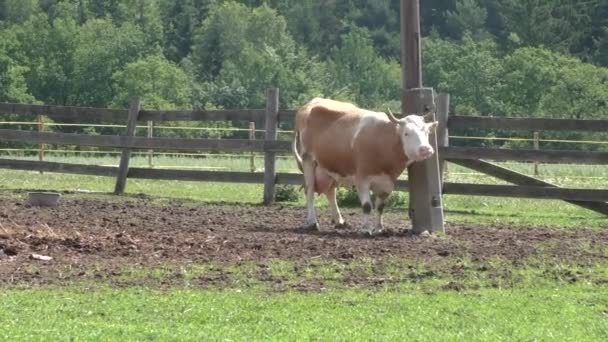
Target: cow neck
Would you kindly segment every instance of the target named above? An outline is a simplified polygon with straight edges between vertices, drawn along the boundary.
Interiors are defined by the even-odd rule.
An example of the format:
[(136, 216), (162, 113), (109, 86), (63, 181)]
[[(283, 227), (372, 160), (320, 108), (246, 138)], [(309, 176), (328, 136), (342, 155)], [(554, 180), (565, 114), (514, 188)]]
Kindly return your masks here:
[(400, 137), (399, 124), (398, 124), (389, 121), (388, 125), (391, 125), (394, 133), (393, 138), (391, 142), (392, 152), (395, 162), (394, 166), (391, 171), (392, 176), (396, 178), (404, 171), (407, 165), (408, 158), (405, 153), (401, 138)]

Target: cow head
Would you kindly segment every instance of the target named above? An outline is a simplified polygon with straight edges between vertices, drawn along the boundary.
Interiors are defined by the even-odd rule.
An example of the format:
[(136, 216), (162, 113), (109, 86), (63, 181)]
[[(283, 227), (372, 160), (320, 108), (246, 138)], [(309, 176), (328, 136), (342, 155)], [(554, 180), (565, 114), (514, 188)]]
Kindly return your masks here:
[(389, 110), (387, 115), (392, 123), (398, 124), (398, 133), (400, 137), (405, 154), (409, 160), (416, 161), (421, 161), (430, 157), (435, 152), (429, 142), (429, 136), (431, 132), (434, 132), (438, 124), (438, 121), (426, 122), (433, 119), (432, 113), (424, 116), (413, 115), (409, 115), (401, 119), (397, 119), (390, 110)]

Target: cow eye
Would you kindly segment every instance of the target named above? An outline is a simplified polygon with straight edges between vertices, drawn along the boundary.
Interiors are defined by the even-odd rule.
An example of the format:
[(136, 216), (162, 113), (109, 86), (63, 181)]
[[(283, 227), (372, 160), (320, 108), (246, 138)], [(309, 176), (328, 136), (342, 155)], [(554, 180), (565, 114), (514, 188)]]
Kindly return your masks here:
[(404, 135), (404, 136), (408, 137), (406, 136), (409, 136), (409, 133), (405, 132)]

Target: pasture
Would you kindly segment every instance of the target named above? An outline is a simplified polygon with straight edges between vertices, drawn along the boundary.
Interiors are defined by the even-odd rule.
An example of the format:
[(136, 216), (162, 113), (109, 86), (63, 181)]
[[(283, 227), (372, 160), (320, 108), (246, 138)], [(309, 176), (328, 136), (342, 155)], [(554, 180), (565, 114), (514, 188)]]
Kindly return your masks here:
[[(125, 196), (109, 196), (115, 178), (1, 170), (0, 175), (0, 284), (1, 288), (0, 336), (5, 339), (59, 339), (184, 340), (219, 339), (242, 340), (328, 339), (335, 340), (406, 339), (429, 340), (555, 340), (598, 341), (608, 338), (608, 221), (605, 216), (559, 201), (445, 195), (446, 234), (430, 237), (410, 235), (406, 212), (408, 193), (400, 193), (385, 217), (386, 232), (371, 239), (358, 232), (362, 219), (359, 207), (342, 207), (349, 228), (332, 228), (324, 200), (319, 198), (321, 226), (327, 229), (321, 233), (300, 228), (306, 219), (302, 192), (296, 202), (279, 202), (269, 207), (261, 206), (262, 185), (129, 179)], [(540, 178), (561, 185), (582, 188), (603, 188), (608, 174), (605, 167), (540, 164)], [(227, 157), (185, 158), (157, 156), (154, 167), (204, 168), (239, 171), (250, 170), (250, 157)], [(62, 201), (57, 208), (37, 208), (26, 205), (27, 191), (37, 189), (63, 191)], [(48, 155), (46, 160), (115, 166), (116, 157)], [(450, 163), (448, 177), (452, 182), (499, 182)], [(278, 158), (278, 172), (295, 172), (293, 160)], [(508, 167), (531, 175), (533, 164), (509, 163)], [(147, 156), (133, 156), (131, 165), (146, 167)], [(33, 253), (52, 256), (51, 262), (31, 259)]]

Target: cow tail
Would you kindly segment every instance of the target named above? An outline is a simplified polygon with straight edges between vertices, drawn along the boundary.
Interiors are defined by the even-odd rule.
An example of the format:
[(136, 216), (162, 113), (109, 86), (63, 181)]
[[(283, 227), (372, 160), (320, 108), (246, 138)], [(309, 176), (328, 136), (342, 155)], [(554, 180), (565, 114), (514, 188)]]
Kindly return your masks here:
[(292, 151), (296, 160), (299, 169), (303, 174), (303, 165), (302, 158), (298, 150), (298, 143), (300, 134), (298, 130), (295, 130), (294, 135), (294, 137), (292, 143)]

